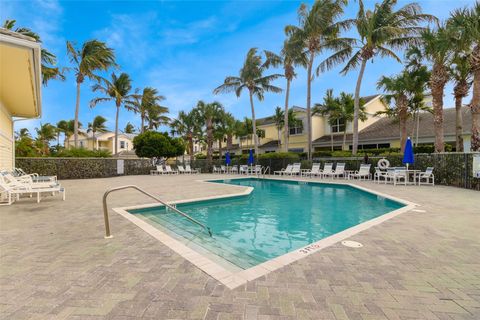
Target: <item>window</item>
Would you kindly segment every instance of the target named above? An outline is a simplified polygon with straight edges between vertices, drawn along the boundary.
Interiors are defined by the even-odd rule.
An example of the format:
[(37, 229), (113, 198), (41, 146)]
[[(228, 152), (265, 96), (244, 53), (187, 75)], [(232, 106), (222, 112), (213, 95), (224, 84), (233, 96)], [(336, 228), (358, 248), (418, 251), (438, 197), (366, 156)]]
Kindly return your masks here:
[(331, 132), (334, 133), (344, 132), (346, 127), (345, 122), (346, 121), (342, 120), (338, 119), (335, 124), (332, 124), (331, 127)]
[(293, 126), (295, 127), (290, 127), (289, 130), (290, 135), (299, 135), (303, 133), (303, 126)]
[(291, 152), (298, 153), (303, 153), (304, 151), (304, 149), (302, 148), (292, 148), (287, 151)]
[(120, 147), (121, 149), (125, 149), (125, 141), (120, 141)]

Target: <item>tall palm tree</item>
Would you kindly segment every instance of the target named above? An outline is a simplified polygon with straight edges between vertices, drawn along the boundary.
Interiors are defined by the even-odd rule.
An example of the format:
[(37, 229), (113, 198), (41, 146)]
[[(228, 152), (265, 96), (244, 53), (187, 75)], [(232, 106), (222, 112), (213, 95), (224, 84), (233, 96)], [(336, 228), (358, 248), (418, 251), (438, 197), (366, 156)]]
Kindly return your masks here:
[[(343, 13), (347, 0), (319, 0), (314, 2), (310, 10), (305, 4), (301, 5), (298, 11), (300, 26), (294, 26), (290, 25), (285, 28), (285, 32), (290, 36), (294, 46), (300, 46), (307, 58), (307, 95), (306, 99), (307, 125), (307, 149), (308, 159), (311, 159), (312, 154), (311, 93), (311, 86), (313, 79), (313, 68), (315, 57), (319, 55), (326, 50), (343, 48), (350, 41), (346, 38), (340, 38), (339, 33), (341, 30), (348, 29), (352, 21), (347, 20), (343, 21), (336, 21)], [(321, 72), (318, 68), (317, 75)]]
[(277, 106), (275, 110), (275, 114), (273, 116), (273, 120), (275, 124), (276, 130), (277, 128), (278, 142), (278, 147), (280, 147), (281, 143), (281, 130), (285, 127), (288, 122), (288, 115), (287, 113), (286, 119), (287, 117), (287, 121), (285, 121), (285, 113), (281, 108)]
[(63, 133), (64, 133), (66, 137), (66, 133), (68, 129), (68, 122), (65, 120), (61, 120), (57, 122), (56, 126), (57, 130), (56, 129), (57, 137), (57, 146), (61, 145), (60, 144), (60, 134)]
[(85, 79), (88, 78), (91, 80), (99, 81), (100, 77), (94, 73), (100, 71), (106, 71), (111, 67), (116, 66), (114, 51), (103, 42), (96, 40), (91, 40), (84, 43), (80, 49), (76, 49), (73, 43), (69, 41), (66, 42), (67, 54), (70, 58), (70, 62), (75, 66), (73, 67), (76, 77), (76, 101), (74, 125), (74, 141), (75, 147), (78, 147), (78, 122), (80, 106), (80, 88)]
[[(127, 108), (132, 110), (136, 113), (140, 113), (141, 121), (140, 133), (143, 133), (145, 129), (145, 122), (147, 119), (150, 111), (150, 117), (154, 119), (152, 109), (164, 108), (163, 109), (159, 109), (157, 113), (168, 113), (168, 108), (160, 106), (161, 101), (165, 100), (164, 96), (158, 94), (158, 90), (154, 88), (150, 87), (145, 87), (140, 95), (138, 88), (136, 91), (136, 95), (134, 99), (130, 102), (126, 104)], [(154, 124), (152, 124), (150, 129), (153, 129)]]
[(199, 119), (203, 120), (203, 125), (206, 130), (207, 154), (207, 162), (211, 165), (213, 152), (214, 132), (214, 125), (218, 122), (219, 118), (224, 110), (222, 105), (218, 102), (206, 103), (202, 101), (199, 101), (194, 109)]
[(146, 114), (146, 118), (145, 118), (148, 124), (147, 128), (149, 129), (147, 130), (153, 130), (153, 129), (157, 130), (159, 126), (163, 125), (167, 125), (171, 120), (168, 116), (165, 115), (169, 113), (169, 111), (168, 107), (157, 105), (151, 105), (147, 110)]
[[(285, 103), (283, 115), (284, 115), (283, 126), (285, 130), (284, 133), (284, 142), (283, 146), (284, 152), (288, 152), (289, 124), (288, 122), (289, 106), (290, 88), (292, 80), (296, 77), (295, 66), (301, 66), (306, 68), (308, 63), (307, 52), (303, 48), (301, 41), (293, 41), (291, 37), (288, 37), (284, 42), (283, 47), (279, 56), (269, 51), (264, 51), (269, 58), (268, 60), (272, 61), (272, 65), (275, 66), (282, 65), (284, 70), (284, 76), (286, 80)], [(281, 139), (279, 135), (279, 147)]]
[(198, 131), (198, 125), (196, 121), (194, 111), (186, 112), (181, 110), (175, 120), (171, 121), (170, 126), (174, 135), (180, 135), (187, 143), (187, 151), (190, 157), (190, 161), (193, 161), (194, 153), (193, 151), (194, 139)]
[[(339, 111), (338, 113), (339, 108), (338, 99), (335, 98), (333, 94), (333, 89), (328, 89), (325, 94), (322, 104), (315, 104), (312, 113), (314, 114), (318, 114), (324, 117), (327, 117), (327, 121), (330, 126), (331, 127), (339, 121), (338, 117)], [(331, 146), (331, 151), (335, 150), (334, 149), (333, 140), (333, 130), (330, 130)]]
[(463, 99), (468, 95), (470, 88), (472, 84), (472, 77), (470, 65), (468, 59), (457, 51), (452, 61), (453, 62), (449, 70), (450, 74), (450, 78), (454, 80), (454, 88), (453, 93), (455, 98), (456, 120), (456, 152), (464, 152), (463, 141), (463, 124), (462, 111)]
[(21, 128), (16, 134), (16, 139), (18, 140), (26, 138), (31, 138), (31, 135), (28, 129), (26, 128)]
[(258, 139), (256, 129), (256, 121), (253, 97), (255, 97), (261, 102), (264, 98), (265, 91), (266, 92), (280, 93), (282, 89), (271, 84), (270, 83), (283, 75), (278, 74), (264, 75), (265, 72), (270, 64), (268, 57), (263, 61), (262, 56), (257, 53), (257, 48), (251, 48), (248, 52), (244, 63), (240, 71), (239, 76), (230, 76), (226, 77), (223, 84), (216, 88), (213, 92), (214, 94), (234, 92), (238, 98), (244, 89), (248, 89), (252, 116), (252, 134), (254, 139), (255, 153), (258, 154)]
[(393, 50), (403, 48), (413, 44), (418, 44), (420, 39), (420, 33), (424, 28), (417, 26), (424, 21), (435, 21), (433, 16), (421, 13), (421, 7), (415, 3), (410, 3), (396, 10), (394, 8), (398, 0), (384, 0), (380, 3), (375, 5), (374, 10), (366, 10), (362, 0), (359, 0), (359, 9), (355, 22), (359, 38), (350, 46), (342, 48), (323, 61), (319, 68), (322, 70), (327, 70), (344, 61), (349, 60), (340, 73), (345, 74), (359, 66), (360, 68), (355, 90), (355, 110), (353, 124), (353, 142), (352, 153), (356, 155), (358, 148), (358, 124), (360, 112), (360, 94), (361, 86), (367, 62), (378, 56), (383, 57), (389, 57), (401, 62), (401, 60)]
[[(62, 71), (57, 67), (55, 67), (57, 60), (55, 55), (43, 47), (41, 50), (41, 63), (42, 84), (45, 85), (49, 82), (47, 81), (54, 79), (65, 80), (65, 77)], [(2, 27), (6, 29), (11, 30), (17, 33), (30, 37), (34, 39), (40, 43), (42, 42), (40, 36), (35, 32), (28, 28), (23, 27), (19, 27), (15, 28), (16, 20), (5, 20)]]
[(232, 114), (222, 109), (217, 115), (217, 122), (214, 128), (214, 140), (218, 141), (219, 151), (219, 155), (222, 159), (223, 142), (226, 137), (227, 145), (227, 151), (232, 147), (232, 142), (231, 140), (235, 131), (235, 119)]
[(40, 146), (42, 155), (48, 155), (49, 153), (49, 144), (51, 140), (55, 140), (56, 138), (56, 130), (55, 126), (54, 126), (49, 123), (45, 123), (44, 125), (40, 124), (40, 127), (36, 128), (35, 128), (37, 136), (37, 141)]
[(100, 83), (94, 85), (92, 88), (94, 92), (99, 91), (105, 95), (105, 97), (98, 97), (91, 100), (90, 105), (91, 107), (95, 107), (99, 102), (114, 101), (116, 107), (115, 130), (115, 142), (114, 153), (117, 154), (118, 144), (118, 123), (120, 110), (121, 106), (127, 104), (125, 103), (135, 97), (130, 92), (132, 87), (131, 84), (131, 80), (128, 74), (122, 72), (119, 77), (116, 74), (112, 73), (110, 81), (101, 77)]
[(388, 104), (391, 104), (392, 101), (395, 101), (395, 114), (398, 116), (400, 128), (400, 141), (401, 151), (403, 154), (408, 135), (407, 130), (408, 108), (408, 96), (410, 88), (408, 83), (409, 81), (407, 72), (404, 71), (400, 74), (396, 76), (390, 77), (382, 76), (377, 83), (377, 88), (382, 89), (387, 92), (383, 97)]
[(93, 148), (96, 149), (96, 133), (98, 132), (102, 133), (107, 131), (107, 128), (105, 124), (107, 121), (107, 119), (99, 115), (95, 117), (91, 123), (88, 123), (88, 127), (87, 132), (92, 132), (93, 140)]
[(435, 152), (444, 152), (444, 147), (443, 111), (443, 98), (445, 85), (449, 81), (450, 77), (448, 70), (448, 66), (451, 62), (453, 51), (451, 44), (452, 38), (450, 30), (441, 25), (435, 30), (429, 29), (422, 31), (421, 55), (432, 63), (432, 70), (429, 81), (429, 86), (431, 90), (434, 116), (435, 146)]
[(480, 151), (480, 4), (477, 0), (472, 8), (464, 8), (455, 10), (448, 22), (449, 26), (454, 27), (457, 35), (456, 40), (454, 44), (457, 49), (463, 50), (468, 59), (473, 77), (473, 86), (472, 99), (470, 105), (472, 116), (472, 127), (471, 150), (474, 151)]

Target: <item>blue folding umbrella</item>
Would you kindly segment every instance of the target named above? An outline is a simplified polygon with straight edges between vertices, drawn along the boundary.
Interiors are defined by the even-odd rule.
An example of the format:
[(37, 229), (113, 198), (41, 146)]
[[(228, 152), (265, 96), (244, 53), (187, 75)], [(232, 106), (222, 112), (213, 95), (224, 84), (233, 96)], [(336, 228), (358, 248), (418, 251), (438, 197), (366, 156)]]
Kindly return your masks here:
[(407, 170), (409, 164), (413, 164), (414, 162), (414, 154), (412, 144), (410, 137), (408, 137), (408, 138), (405, 145), (404, 153), (402, 162), (407, 165)]
[(253, 151), (251, 148), (249, 152), (248, 165), (253, 165), (254, 161), (254, 158)]
[(225, 155), (225, 162), (228, 167), (231, 163), (231, 160), (229, 152), (227, 151)]

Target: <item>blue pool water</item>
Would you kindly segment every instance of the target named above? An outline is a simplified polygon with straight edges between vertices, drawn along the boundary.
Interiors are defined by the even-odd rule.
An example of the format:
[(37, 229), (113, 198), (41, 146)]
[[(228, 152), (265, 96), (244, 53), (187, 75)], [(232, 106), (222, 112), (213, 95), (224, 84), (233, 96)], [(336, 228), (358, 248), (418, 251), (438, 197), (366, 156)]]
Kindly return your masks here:
[(210, 227), (213, 233), (212, 239), (200, 228), (176, 213), (167, 210), (162, 206), (150, 208), (130, 210), (129, 212), (166, 231), (186, 244), (201, 248), (214, 255), (218, 256), (243, 269), (248, 268), (312, 243), (356, 225), (404, 206), (400, 203), (345, 185), (326, 184), (248, 178), (244, 179), (217, 180), (212, 182), (254, 187), (254, 191), (250, 195), (182, 204), (178, 204), (177, 208)]

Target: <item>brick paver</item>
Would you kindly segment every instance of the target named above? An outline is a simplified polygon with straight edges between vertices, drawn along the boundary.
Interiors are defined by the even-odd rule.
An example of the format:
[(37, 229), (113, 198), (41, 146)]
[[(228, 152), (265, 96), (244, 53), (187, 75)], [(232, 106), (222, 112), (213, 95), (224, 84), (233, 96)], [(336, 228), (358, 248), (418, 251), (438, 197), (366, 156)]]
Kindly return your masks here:
[[(368, 182), (357, 182), (364, 186), (420, 204), (424, 212), (408, 212), (356, 235), (351, 239), (361, 242), (365, 247), (354, 249), (337, 244), (233, 290), (229, 290), (121, 216), (111, 212), (112, 240), (103, 239), (102, 192), (109, 187), (128, 184), (136, 184), (168, 200), (232, 193), (238, 190), (219, 185), (201, 184), (195, 181), (207, 175), (166, 177), (135, 176), (101, 179), (63, 181), (67, 191), (67, 202), (54, 198), (47, 198), (37, 205), (34, 200), (26, 199), (7, 207), (0, 207), (0, 319), (121, 319), (333, 319), (480, 319), (480, 192), (444, 187), (381, 186)], [(133, 191), (123, 191), (111, 196), (111, 206), (124, 206), (152, 202)]]

